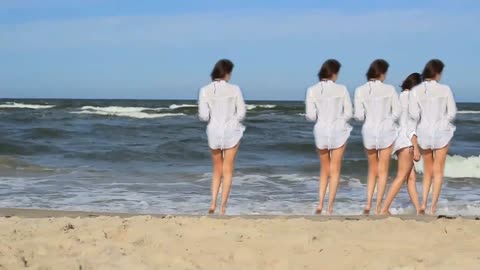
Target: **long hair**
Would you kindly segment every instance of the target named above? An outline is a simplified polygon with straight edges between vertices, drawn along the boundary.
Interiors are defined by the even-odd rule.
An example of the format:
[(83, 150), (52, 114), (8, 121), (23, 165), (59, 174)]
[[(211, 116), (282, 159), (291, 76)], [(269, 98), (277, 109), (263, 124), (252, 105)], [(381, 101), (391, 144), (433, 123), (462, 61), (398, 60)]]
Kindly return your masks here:
[(233, 62), (227, 59), (222, 59), (218, 61), (217, 61), (211, 73), (211, 77), (212, 81), (219, 79), (222, 79), (227, 75), (231, 73), (234, 67), (234, 66)]

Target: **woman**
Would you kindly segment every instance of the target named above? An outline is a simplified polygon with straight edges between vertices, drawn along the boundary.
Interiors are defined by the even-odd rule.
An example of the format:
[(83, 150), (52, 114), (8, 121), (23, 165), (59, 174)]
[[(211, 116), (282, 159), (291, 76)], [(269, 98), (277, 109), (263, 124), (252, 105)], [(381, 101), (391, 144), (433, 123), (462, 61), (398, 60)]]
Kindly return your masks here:
[(441, 191), (443, 179), (444, 168), (450, 142), (456, 129), (452, 122), (456, 115), (457, 110), (455, 101), (450, 87), (439, 83), (442, 76), (444, 66), (443, 62), (437, 59), (433, 59), (428, 62), (425, 67), (422, 74), (424, 82), (412, 89), (409, 105), (410, 116), (419, 122), (417, 128), (418, 143), (422, 150), (422, 154), (424, 165), (423, 190), (423, 199), (421, 208), (424, 212), (427, 207), (428, 197), (433, 178), (433, 193), (431, 209), (431, 215), (436, 213), (438, 199)]
[(397, 175), (388, 192), (384, 203), (382, 207), (381, 214), (386, 215), (390, 215), (389, 209), (394, 199), (397, 195), (404, 181), (407, 180), (407, 189), (411, 200), (414, 205), (417, 214), (423, 214), (421, 210), (416, 187), (416, 174), (413, 161), (420, 161), (420, 152), (415, 131), (417, 122), (410, 118), (408, 114), (409, 98), (409, 93), (411, 89), (421, 83), (421, 75), (418, 73), (412, 73), (406, 78), (402, 84), (402, 91), (400, 95), (400, 101), (402, 108), (402, 112), (400, 120), (400, 132), (394, 144), (393, 151), (398, 157), (398, 166)]
[(335, 199), (340, 176), (341, 164), (346, 147), (346, 142), (351, 133), (352, 128), (347, 122), (352, 116), (352, 106), (348, 91), (345, 86), (336, 83), (341, 65), (337, 60), (330, 59), (323, 64), (318, 74), (320, 82), (308, 88), (306, 98), (306, 119), (312, 121), (317, 121), (314, 130), (315, 142), (318, 152), (321, 165), (319, 192), (319, 204), (316, 211), (317, 214), (321, 214), (323, 209), (325, 194), (329, 185), (329, 196), (327, 213), (332, 215), (333, 209), (333, 204)]
[(239, 143), (245, 129), (240, 122), (244, 119), (246, 112), (246, 106), (240, 88), (237, 86), (229, 83), (234, 65), (231, 61), (224, 59), (217, 62), (211, 73), (212, 82), (200, 89), (199, 96), (199, 118), (203, 121), (210, 121), (207, 127), (208, 143), (211, 150), (213, 165), (212, 198), (209, 214), (213, 214), (216, 209), (218, 192), (222, 184), (222, 194), (220, 214), (225, 214), (227, 203), (231, 188), (235, 158), (239, 147)]
[(389, 163), (393, 148), (393, 144), (398, 135), (399, 128), (394, 122), (400, 117), (401, 111), (401, 106), (396, 92), (393, 86), (384, 83), (389, 65), (384, 59), (377, 59), (371, 63), (366, 75), (368, 82), (356, 89), (355, 94), (355, 118), (361, 121), (365, 121), (362, 128), (363, 143), (366, 150), (369, 167), (367, 187), (367, 203), (363, 214), (369, 214), (371, 209), (373, 194), (378, 180), (376, 210), (377, 215), (380, 211), (380, 208), (384, 194), (388, 175)]

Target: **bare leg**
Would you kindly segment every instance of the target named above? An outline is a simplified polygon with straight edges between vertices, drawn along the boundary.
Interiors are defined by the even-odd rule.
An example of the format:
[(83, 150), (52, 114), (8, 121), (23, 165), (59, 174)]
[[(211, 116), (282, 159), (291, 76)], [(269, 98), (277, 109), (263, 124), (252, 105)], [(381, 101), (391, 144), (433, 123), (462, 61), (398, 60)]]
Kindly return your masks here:
[(393, 146), (383, 149), (379, 150), (378, 177), (377, 195), (376, 208), (376, 214), (379, 214), (380, 212), (383, 199), (387, 183), (388, 174), (389, 170), (389, 165), (393, 148)]
[(328, 207), (327, 211), (329, 215), (333, 213), (333, 206), (336, 196), (338, 186), (339, 182), (343, 156), (346, 148), (346, 143), (342, 147), (335, 149), (331, 150), (330, 174), (329, 195), (328, 203)]
[(215, 150), (211, 150), (212, 161), (213, 167), (213, 174), (212, 185), (211, 189), (212, 195), (211, 205), (209, 210), (209, 214), (213, 214), (215, 211), (217, 203), (217, 199), (221, 183), (221, 180), (223, 172), (223, 160), (222, 151), (217, 149)]
[(330, 173), (330, 155), (329, 150), (325, 149), (318, 149), (318, 153), (321, 165), (320, 175), (319, 182), (319, 203), (316, 212), (316, 214), (321, 214), (323, 208), (325, 195), (327, 187), (329, 175)]
[(409, 176), (407, 180), (407, 188), (409, 196), (416, 210), (417, 215), (418, 215), (422, 214), (416, 186), (416, 172), (414, 167), (412, 165), (412, 168)]
[(407, 178), (411, 171), (413, 166), (413, 152), (411, 148), (405, 148), (398, 151), (398, 168), (397, 175), (390, 187), (380, 213), (380, 214), (385, 215), (390, 214), (389, 209), (394, 199), (397, 195), (401, 187)]
[(423, 179), (423, 193), (421, 211), (423, 212), (426, 210), (428, 202), (428, 196), (429, 194), (432, 181), (433, 167), (433, 154), (432, 150), (423, 150), (422, 154), (424, 166)]
[(431, 213), (432, 215), (436, 213), (437, 204), (442, 187), (445, 163), (449, 147), (450, 146), (446, 146), (446, 147), (440, 149), (436, 149), (435, 154), (433, 166), (433, 177), (434, 175), (433, 184), (433, 191), (432, 200)]
[(367, 193), (367, 201), (366, 206), (364, 210), (364, 214), (369, 214), (371, 208), (374, 190), (375, 190), (376, 183), (376, 179), (378, 175), (378, 154), (377, 150), (373, 149), (367, 149), (366, 152), (367, 152), (368, 164), (369, 164), (368, 169)]
[(224, 150), (223, 176), (223, 177), (222, 200), (220, 214), (223, 215), (225, 214), (227, 203), (229, 196), (231, 188), (233, 174), (235, 159), (237, 152), (238, 152), (239, 144), (236, 145), (236, 146), (230, 149), (228, 149)]

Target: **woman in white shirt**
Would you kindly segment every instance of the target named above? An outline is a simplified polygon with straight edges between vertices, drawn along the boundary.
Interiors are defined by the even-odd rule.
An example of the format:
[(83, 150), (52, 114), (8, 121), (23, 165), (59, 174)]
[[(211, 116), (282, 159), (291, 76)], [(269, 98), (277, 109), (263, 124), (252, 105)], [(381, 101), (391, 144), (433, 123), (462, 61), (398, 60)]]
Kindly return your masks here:
[(402, 82), (402, 91), (400, 95), (400, 101), (402, 108), (402, 114), (399, 121), (400, 127), (400, 132), (394, 144), (393, 151), (398, 157), (398, 165), (397, 176), (391, 185), (386, 197), (385, 201), (382, 207), (381, 214), (390, 215), (389, 209), (394, 199), (397, 195), (403, 183), (407, 180), (407, 189), (411, 200), (416, 210), (417, 214), (423, 214), (421, 210), (416, 187), (416, 174), (413, 161), (420, 161), (420, 152), (415, 131), (417, 123), (416, 121), (409, 117), (409, 113), (408, 111), (410, 90), (421, 83), (422, 79), (420, 73), (412, 73)]
[(329, 196), (327, 213), (332, 215), (334, 202), (340, 177), (341, 163), (346, 148), (346, 144), (352, 128), (347, 122), (352, 116), (352, 104), (346, 87), (336, 83), (341, 65), (337, 60), (330, 59), (323, 64), (318, 74), (320, 82), (308, 88), (306, 96), (306, 118), (310, 121), (316, 121), (314, 129), (315, 144), (318, 151), (321, 167), (319, 183), (319, 204), (316, 211), (317, 215), (322, 213), (327, 186), (329, 186)]
[(424, 82), (413, 89), (410, 95), (409, 109), (411, 117), (418, 121), (417, 132), (418, 142), (422, 150), (422, 154), (424, 165), (423, 190), (422, 211), (427, 208), (428, 197), (433, 178), (433, 192), (431, 209), (431, 213), (435, 215), (438, 201), (442, 186), (445, 163), (450, 143), (456, 128), (451, 122), (454, 120), (457, 110), (455, 101), (451, 90), (449, 86), (438, 83), (441, 79), (444, 66), (443, 62), (437, 59), (433, 59), (428, 62), (425, 67), (422, 74)]
[(217, 197), (222, 184), (222, 197), (220, 214), (225, 214), (227, 203), (231, 188), (235, 159), (239, 146), (240, 139), (242, 138), (245, 128), (241, 123), (246, 114), (246, 106), (240, 89), (238, 86), (228, 83), (234, 66), (231, 61), (224, 59), (217, 62), (211, 74), (212, 82), (200, 89), (199, 96), (199, 118), (203, 121), (209, 121), (207, 128), (208, 144), (211, 150), (213, 166), (212, 193), (212, 199), (209, 213), (214, 214), (217, 203)]
[(389, 65), (384, 59), (378, 59), (372, 62), (366, 75), (368, 82), (356, 89), (355, 94), (355, 118), (364, 122), (362, 129), (363, 144), (366, 149), (369, 166), (367, 189), (367, 202), (364, 210), (364, 214), (369, 214), (371, 208), (373, 195), (378, 178), (376, 209), (376, 213), (379, 213), (385, 191), (388, 173), (390, 158), (393, 148), (393, 144), (398, 135), (399, 129), (395, 122), (400, 117), (402, 109), (396, 92), (394, 87), (383, 82), (385, 80)]

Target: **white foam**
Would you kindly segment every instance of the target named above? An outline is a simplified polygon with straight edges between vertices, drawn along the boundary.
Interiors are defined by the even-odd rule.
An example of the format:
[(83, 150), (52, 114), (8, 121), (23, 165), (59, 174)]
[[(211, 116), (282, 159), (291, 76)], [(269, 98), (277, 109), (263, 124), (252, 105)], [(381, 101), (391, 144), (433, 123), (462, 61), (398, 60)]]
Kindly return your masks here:
[(17, 108), (24, 109), (47, 109), (55, 107), (55, 105), (48, 105), (32, 104), (28, 104), (12, 102), (8, 102), (4, 104), (0, 104), (0, 108), (13, 109)]
[(103, 112), (112, 113), (123, 113), (140, 112), (148, 110), (153, 111), (160, 111), (168, 109), (166, 108), (159, 108), (139, 107), (128, 107), (114, 106), (102, 107), (88, 106), (84, 106), (79, 109), (84, 110), (86, 110)]
[(191, 108), (198, 107), (198, 105), (188, 104), (184, 104), (176, 105), (178, 104), (173, 104), (169, 106), (169, 109), (176, 110), (174, 109), (183, 108)]
[(148, 113), (144, 111), (153, 111), (160, 112), (158, 111), (168, 110), (168, 108), (161, 108), (139, 107), (130, 107), (112, 106), (104, 107), (86, 106), (82, 106), (80, 111), (75, 111), (70, 113), (79, 114), (91, 114), (109, 116), (114, 116), (135, 118), (144, 119), (159, 118), (177, 116), (182, 116), (186, 114), (180, 113)]
[[(461, 156), (455, 155), (453, 156), (447, 156), (444, 175), (447, 177), (458, 178), (463, 178), (467, 177), (480, 178), (480, 156), (463, 157)], [(416, 165), (416, 169), (421, 172), (423, 172), (423, 162), (418, 162)]]
[(168, 117), (179, 116), (183, 116), (186, 114), (180, 113), (156, 113), (134, 112), (117, 112), (95, 111), (79, 111), (77, 112), (72, 112), (70, 113), (79, 114), (91, 114), (109, 116), (127, 117), (131, 118), (146, 119), (159, 118)]
[[(278, 105), (266, 104), (246, 104), (247, 110), (253, 110), (257, 108), (270, 109), (274, 108)], [(198, 105), (188, 104), (184, 104), (176, 105), (178, 104), (173, 104), (169, 106), (169, 109), (173, 110), (181, 108), (193, 108), (198, 107)]]
[(480, 111), (459, 111), (456, 113), (461, 114), (480, 114)]
[[(204, 214), (210, 203), (209, 189), (211, 180), (211, 172), (193, 178), (194, 180), (163, 182), (122, 177), (106, 176), (102, 181), (97, 182), (99, 175), (95, 177), (77, 178), (71, 174), (33, 177), (0, 177), (0, 207), (9, 208), (45, 208), (71, 210), (174, 214)], [(318, 198), (318, 180), (316, 176), (307, 176), (295, 174), (269, 175), (247, 174), (236, 174), (233, 182), (232, 195), (229, 202), (229, 214), (284, 214), (310, 215), (315, 210)], [(447, 181), (438, 204), (438, 214), (457, 215), (480, 215), (480, 201), (478, 201), (478, 187), (476, 183), (469, 191), (451, 187)], [(363, 210), (366, 186), (359, 183), (351, 187), (349, 181), (341, 181), (335, 204), (335, 215), (359, 215)], [(411, 214), (415, 213), (405, 188), (402, 189), (392, 206), (392, 214)], [(417, 187), (420, 191), (421, 183), (417, 183)]]
[(253, 110), (257, 108), (271, 109), (276, 107), (276, 105), (266, 104), (247, 104), (246, 107), (247, 105), (247, 110)]

